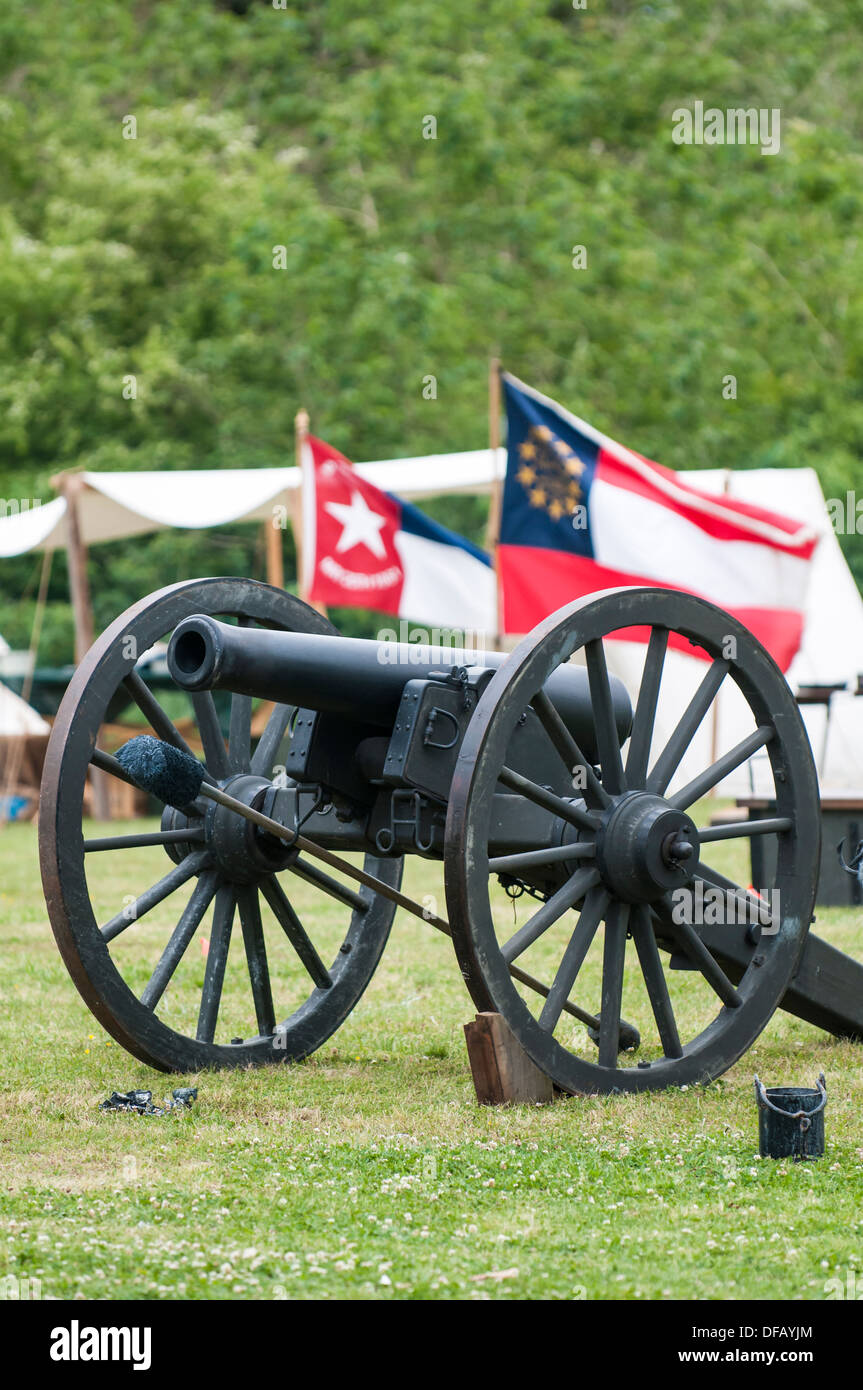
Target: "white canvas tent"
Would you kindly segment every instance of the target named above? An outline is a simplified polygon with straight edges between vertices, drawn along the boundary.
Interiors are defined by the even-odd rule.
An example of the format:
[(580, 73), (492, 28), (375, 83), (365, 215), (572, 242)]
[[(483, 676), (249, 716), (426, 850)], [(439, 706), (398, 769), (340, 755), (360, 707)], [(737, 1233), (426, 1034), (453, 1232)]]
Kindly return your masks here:
[[(83, 485), (77, 504), (81, 541), (85, 546), (170, 528), (199, 529), (235, 523), (270, 520), (275, 507), (284, 506), (289, 518), (300, 479), (297, 467), (280, 468), (145, 472), (85, 472), (79, 475)], [(356, 464), (357, 473), (378, 487), (413, 501), (439, 495), (490, 492), (494, 478), (504, 476), (505, 450), (483, 450)], [(0, 558), (63, 547), (67, 542), (67, 498), (61, 497), (17, 514), (0, 517)]]
[(42, 767), (51, 727), (32, 707), (0, 681), (0, 825), (7, 820), (29, 819), (36, 811)]
[(0, 740), (18, 738), (23, 736), (42, 735), (47, 736), (50, 732), (50, 726), (28, 703), (16, 694), (7, 686), (0, 681)]
[[(822, 533), (812, 566), (803, 644), (788, 674), (789, 684), (843, 682), (850, 692), (834, 696), (822, 783), (832, 789), (863, 789), (863, 701), (850, 694), (863, 670), (863, 602), (831, 528), (817, 474), (810, 468), (797, 469), (683, 472), (682, 479), (702, 488), (758, 503), (814, 524)], [(291, 518), (300, 473), (293, 467), (275, 469), (82, 474), (76, 505), (80, 539), (84, 546), (173, 527), (193, 529), (269, 519), (280, 504)], [(357, 464), (358, 473), (378, 486), (411, 500), (456, 493), (488, 493), (505, 470), (505, 450), (484, 450)], [(0, 558), (64, 546), (67, 540), (67, 499), (62, 496), (26, 513), (0, 518)], [(669, 655), (656, 740), (667, 738), (705, 668), (688, 658), (673, 653)], [(716, 747), (720, 754), (740, 739), (741, 717), (731, 692), (721, 695)], [(645, 650), (640, 645), (619, 643), (610, 652), (610, 666), (630, 684), (637, 683)], [(705, 765), (712, 747), (713, 729), (707, 720), (682, 766), (678, 781)], [(814, 747), (821, 752), (826, 712), (820, 707), (803, 708)], [(749, 768), (737, 774), (724, 789), (741, 791), (749, 788)], [(757, 778), (757, 759), (751, 773)]]

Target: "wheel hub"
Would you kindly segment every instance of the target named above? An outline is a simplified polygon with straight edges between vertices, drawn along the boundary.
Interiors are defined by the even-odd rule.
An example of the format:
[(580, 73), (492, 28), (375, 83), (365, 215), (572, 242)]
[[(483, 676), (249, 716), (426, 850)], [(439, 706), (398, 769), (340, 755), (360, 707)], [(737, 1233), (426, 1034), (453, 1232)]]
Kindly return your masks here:
[[(203, 821), (205, 843), (212, 853), (222, 877), (236, 883), (253, 883), (283, 870), (296, 858), (298, 851), (289, 844), (259, 828), (233, 811), (216, 803), (209, 802)], [(275, 808), (262, 806), (273, 785), (264, 777), (243, 773), (224, 779), (219, 784), (223, 791), (247, 805), (272, 815)], [(183, 829), (191, 824), (200, 825), (200, 820), (192, 821), (180, 812), (168, 807), (162, 817), (162, 829)], [(201, 844), (180, 842), (166, 846), (171, 857), (180, 862), (187, 854), (200, 849)]]
[(670, 890), (687, 885), (696, 871), (699, 854), (697, 830), (690, 817), (658, 796), (637, 792), (623, 795), (606, 811), (597, 836), (597, 866), (606, 885), (616, 897), (630, 903), (653, 901)]

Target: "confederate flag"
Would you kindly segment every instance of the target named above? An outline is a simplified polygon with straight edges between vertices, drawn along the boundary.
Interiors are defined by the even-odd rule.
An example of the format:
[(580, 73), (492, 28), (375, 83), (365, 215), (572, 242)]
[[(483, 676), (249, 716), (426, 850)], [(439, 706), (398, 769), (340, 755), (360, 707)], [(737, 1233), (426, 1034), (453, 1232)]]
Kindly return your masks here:
[[(617, 586), (656, 586), (696, 593), (732, 613), (764, 644), (784, 671), (788, 668), (802, 637), (805, 593), (817, 536), (812, 529), (771, 510), (699, 490), (680, 480), (677, 474), (618, 444), (506, 372), (503, 378), (508, 424), (508, 453), (498, 556), (502, 601), (502, 627), (507, 634), (524, 633), (559, 607), (589, 593)], [(632, 630), (617, 635), (638, 640), (645, 634)]]
[(362, 607), (432, 625), (479, 633), (493, 633), (495, 620), (495, 580), (489, 557), (479, 548), (425, 516), (417, 508), (365, 481), (342, 454), (321, 440), (309, 435), (304, 462), (304, 561), (306, 585), (310, 600), (328, 605)]

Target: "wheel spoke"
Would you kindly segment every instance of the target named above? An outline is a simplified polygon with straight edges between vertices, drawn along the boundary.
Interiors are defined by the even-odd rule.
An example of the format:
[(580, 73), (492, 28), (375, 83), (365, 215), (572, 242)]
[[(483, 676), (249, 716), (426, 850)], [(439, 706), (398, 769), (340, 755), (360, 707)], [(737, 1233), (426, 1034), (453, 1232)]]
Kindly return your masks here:
[(507, 787), (571, 823), (595, 832), (598, 824), (597, 816), (586, 811), (509, 768), (504, 766), (498, 775), (499, 781)]
[(84, 841), (83, 846), (85, 853), (97, 852), (154, 846), (163, 846), (174, 843), (196, 843), (203, 842), (205, 838), (203, 827), (197, 826), (182, 830), (173, 830), (98, 838)]
[(245, 694), (233, 693), (231, 703), (228, 755), (231, 771), (236, 773), (248, 771), (249, 765), (251, 737), (252, 697)]
[(749, 892), (741, 886), (701, 861), (696, 871), (695, 878), (719, 890), (746, 911), (744, 921), (757, 923), (763, 928), (774, 926), (770, 904), (756, 892)]
[(678, 1058), (682, 1056), (682, 1049), (665, 974), (647, 908), (641, 904), (632, 914), (630, 926), (645, 984), (665, 1058)]
[(787, 816), (777, 818), (767, 818), (728, 823), (700, 828), (697, 833), (701, 844), (740, 837), (748, 837), (785, 832), (792, 829), (794, 823)]
[(668, 628), (654, 627), (651, 631), (634, 715), (626, 764), (626, 777), (630, 787), (637, 788), (643, 785), (646, 777), (655, 721), (656, 709), (669, 636)]
[(210, 1043), (214, 1041), (216, 1026), (221, 1000), (235, 910), (234, 892), (230, 886), (222, 885), (217, 891), (198, 1022), (196, 1036), (199, 1041)]
[(610, 805), (611, 798), (598, 779), (594, 770), (545, 691), (541, 690), (534, 698), (531, 703), (544, 728), (570, 775), (574, 777), (577, 768), (583, 769), (585, 778), (585, 799), (603, 807)]
[(192, 751), (147, 685), (137, 670), (133, 669), (123, 678), (123, 683), (139, 709), (145, 716), (156, 734), (163, 740), (193, 756)]
[(751, 734), (742, 740), (732, 749), (667, 800), (679, 809), (685, 809), (710, 791), (721, 781), (773, 738), (775, 732), (772, 726), (760, 726)]
[(542, 865), (578, 859), (594, 858), (596, 853), (595, 842), (585, 841), (543, 849), (496, 857), (489, 860), (489, 872), (494, 873), (517, 873), (521, 870)]
[(619, 1047), (622, 998), (629, 905), (615, 900), (607, 912), (605, 928), (598, 1056), (598, 1066), (616, 1068)]
[(237, 888), (236, 892), (258, 1029), (260, 1036), (271, 1036), (275, 1029), (275, 1014), (257, 888), (253, 885), (243, 885)]
[(676, 728), (646, 780), (646, 791), (661, 796), (665, 791), (686, 751), (712, 703), (729, 669), (729, 662), (723, 659), (716, 659), (712, 663)]
[(123, 769), (121, 764), (111, 755), (96, 747), (91, 753), (90, 762), (102, 771), (106, 772), (136, 789), (141, 790), (132, 777)]
[(694, 928), (688, 922), (675, 920), (667, 898), (662, 898), (651, 904), (663, 927), (667, 929), (673, 938), (724, 1004), (733, 1008), (739, 1007), (743, 1001), (737, 990), (701, 940)]
[[(191, 756), (197, 757), (137, 671), (133, 669), (124, 679), (123, 683), (159, 738)], [(212, 781), (212, 775), (205, 773), (207, 780)]]
[(273, 770), (273, 760), (284, 737), (287, 726), (294, 712), (294, 706), (285, 704), (276, 704), (270, 716), (260, 739), (251, 762), (251, 772), (257, 775), (271, 777)]
[(298, 857), (287, 866), (289, 871), (355, 911), (367, 912), (371, 903), (354, 890), (335, 879), (301, 857)]
[(610, 683), (602, 639), (598, 638), (585, 644), (585, 652), (588, 674), (592, 709), (603, 785), (609, 791), (618, 795), (626, 790), (626, 785)]
[(227, 752), (214, 699), (210, 691), (191, 692), (190, 697), (202, 741), (206, 764), (216, 780), (226, 779), (229, 774), (229, 768)]
[(539, 1018), (539, 1025), (550, 1032), (554, 1031), (597, 930), (600, 921), (608, 903), (608, 894), (605, 889), (596, 887), (588, 895), (574, 931), (568, 943)]
[(141, 996), (141, 1003), (151, 1009), (155, 1009), (201, 922), (216, 892), (218, 881), (215, 871), (205, 871), (200, 876), (194, 890), (150, 979)]
[(305, 968), (318, 988), (327, 989), (332, 985), (331, 977), (281, 886), (274, 877), (263, 881), (261, 890), (276, 918)]
[(113, 940), (168, 897), (209, 863), (209, 850), (203, 850), (190, 855), (155, 884), (147, 889), (102, 927), (102, 934), (106, 942)]
[[(400, 906), (447, 935), (451, 935), (449, 924), (430, 910), (377, 877), (301, 834), (286, 829), (268, 817), (248, 807), (243, 810), (245, 817), (279, 838), (284, 838), (301, 850), (360, 883), (372, 892)], [(212, 788), (211, 798), (235, 809), (239, 809), (232, 799)]]
[(587, 867), (577, 871), (501, 948), (501, 954), (509, 965), (530, 946), (568, 910), (592, 888), (599, 882), (599, 873), (595, 868)]

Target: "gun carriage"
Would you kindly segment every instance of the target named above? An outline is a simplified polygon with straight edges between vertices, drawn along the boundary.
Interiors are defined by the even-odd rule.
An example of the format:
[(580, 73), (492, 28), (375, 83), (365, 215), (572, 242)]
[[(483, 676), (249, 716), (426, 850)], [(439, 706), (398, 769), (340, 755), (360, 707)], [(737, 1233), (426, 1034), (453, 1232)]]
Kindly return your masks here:
[[(478, 653), (455, 662), (449, 650), (341, 638), (327, 619), (287, 593), (244, 579), (200, 579), (165, 588), (134, 606), (108, 627), (76, 671), (57, 716), (45, 764), (39, 834), (43, 879), (54, 934), (77, 987), (100, 1023), (132, 1054), (156, 1068), (182, 1071), (300, 1060), (322, 1045), (354, 1009), (379, 963), (399, 905), (452, 938), (463, 977), (478, 1009), (500, 1012), (529, 1056), (567, 1093), (634, 1091), (710, 1081), (741, 1057), (780, 1006), (840, 1035), (863, 1038), (863, 968), (810, 933), (819, 853), (819, 791), (808, 739), (791, 691), (770, 657), (743, 625), (703, 600), (662, 589), (611, 590), (565, 607), (540, 625), (509, 655)], [(96, 837), (83, 821), (84, 787), (94, 771), (156, 791), (164, 803), (160, 828)], [(698, 826), (694, 805), (756, 752), (769, 770), (777, 811), (767, 820)], [(679, 766), (724, 684), (733, 682), (750, 714), (751, 733), (680, 786)], [(774, 836), (776, 875), (765, 900), (711, 865), (718, 841)], [(704, 677), (664, 746), (653, 746), (658, 703), (667, 695), (667, 651), (681, 646), (704, 657)], [(603, 640), (635, 628), (648, 635), (640, 687), (631, 693), (608, 672)], [(103, 726), (121, 697), (135, 702), (160, 744), (106, 753)], [(443, 862), (447, 915), (401, 891), (406, 855)], [(137, 657), (163, 641), (176, 692), (158, 701), (135, 669)], [(155, 881), (129, 896), (122, 865), (130, 847), (156, 855)], [(708, 925), (698, 919), (696, 898), (708, 886), (747, 911)], [(260, 738), (252, 739), (253, 700), (275, 702)], [(230, 691), (229, 733), (224, 738), (215, 701)], [(320, 905), (299, 914), (294, 887)], [(169, 928), (147, 925), (166, 911), (176, 903)], [(638, 1027), (623, 1013), (639, 999)]]

